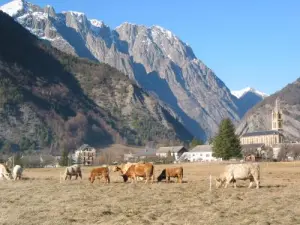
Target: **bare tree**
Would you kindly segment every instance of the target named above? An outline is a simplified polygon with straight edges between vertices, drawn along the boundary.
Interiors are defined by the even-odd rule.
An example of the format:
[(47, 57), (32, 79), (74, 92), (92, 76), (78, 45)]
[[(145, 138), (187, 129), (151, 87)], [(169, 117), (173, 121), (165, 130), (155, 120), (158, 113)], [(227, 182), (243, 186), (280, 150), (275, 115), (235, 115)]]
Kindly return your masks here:
[(300, 144), (291, 144), (290, 149), (291, 149), (290, 153), (294, 160), (299, 159), (300, 155)]
[(287, 160), (288, 156), (291, 151), (290, 144), (288, 143), (283, 143), (281, 146), (281, 147), (278, 154), (278, 159), (279, 161), (283, 161)]
[(116, 156), (112, 151), (106, 150), (108, 151), (104, 151), (100, 153), (100, 154), (96, 163), (103, 164), (111, 164), (114, 160), (115, 162)]

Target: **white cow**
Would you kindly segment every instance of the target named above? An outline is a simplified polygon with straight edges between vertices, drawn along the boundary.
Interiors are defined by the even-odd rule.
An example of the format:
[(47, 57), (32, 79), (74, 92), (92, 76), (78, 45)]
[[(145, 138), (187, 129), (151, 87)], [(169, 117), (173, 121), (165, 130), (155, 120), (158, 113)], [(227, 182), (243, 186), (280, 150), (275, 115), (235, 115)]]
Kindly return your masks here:
[(11, 174), (9, 170), (5, 165), (1, 164), (0, 165), (0, 180), (4, 180), (2, 179), (4, 178), (8, 180), (11, 180), (12, 179)]
[(249, 179), (250, 181), (248, 188), (251, 188), (254, 181), (255, 181), (257, 190), (259, 188), (260, 180), (260, 165), (257, 163), (248, 163), (244, 164), (232, 164), (225, 166), (225, 171), (218, 177), (220, 178), (216, 178), (216, 187), (218, 188), (222, 186), (225, 182), (225, 188), (227, 188), (228, 184), (233, 181), (234, 187), (235, 189), (236, 187), (236, 181), (239, 180), (245, 180)]
[(13, 169), (12, 175), (14, 180), (17, 180), (18, 177), (20, 181), (22, 174), (23, 170), (21, 166), (20, 165), (16, 165)]
[(76, 177), (75, 179), (79, 178), (78, 177), (79, 176), (82, 180), (82, 175), (80, 165), (74, 165), (70, 166), (65, 169), (65, 173), (64, 174), (65, 180), (66, 180), (68, 176), (71, 181), (71, 177), (74, 176)]

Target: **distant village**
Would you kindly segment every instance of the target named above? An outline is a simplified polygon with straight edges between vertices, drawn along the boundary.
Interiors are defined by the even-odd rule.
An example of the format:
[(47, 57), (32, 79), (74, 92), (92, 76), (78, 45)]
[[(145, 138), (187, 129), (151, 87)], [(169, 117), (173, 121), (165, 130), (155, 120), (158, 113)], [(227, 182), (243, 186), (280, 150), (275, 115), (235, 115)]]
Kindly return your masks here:
[[(184, 146), (170, 146), (156, 147), (154, 144), (148, 145), (138, 151), (134, 151), (121, 154), (108, 152), (104, 152), (86, 144), (84, 144), (72, 153), (68, 154), (69, 160), (69, 165), (76, 163), (86, 166), (124, 162), (150, 161), (158, 163), (170, 163), (193, 162), (215, 162), (222, 161), (222, 158), (217, 158), (213, 156), (213, 148), (211, 144), (203, 144), (194, 146), (189, 148)], [(300, 143), (285, 140), (283, 133), (283, 114), (277, 99), (274, 108), (270, 114), (272, 117), (272, 124), (270, 124), (271, 130), (250, 132), (245, 133), (239, 137), (242, 148), (243, 161), (258, 161), (263, 160), (276, 161), (297, 160), (300, 155)], [(25, 155), (21, 157), (22, 162), (28, 167), (58, 167), (60, 158), (62, 156), (42, 155), (25, 156)], [(6, 159), (2, 159), (2, 161), (7, 161), (13, 165), (13, 157), (9, 157)]]
[[(283, 131), (283, 114), (279, 104), (279, 100), (277, 98), (274, 108), (270, 114), (272, 118), (272, 124), (270, 124), (271, 130), (259, 131), (245, 133), (240, 136), (240, 140), (242, 148), (243, 161), (250, 161), (269, 160), (273, 161), (292, 160), (296, 160), (300, 155), (300, 143), (291, 141), (287, 142), (284, 138)], [(156, 148), (155, 146), (147, 146), (138, 152), (134, 153), (130, 152), (123, 155), (123, 158), (119, 158), (119, 161), (130, 162), (136, 162), (142, 160), (146, 160), (151, 161), (160, 160), (165, 162), (165, 159), (169, 158), (173, 163), (188, 162), (205, 162), (222, 161), (222, 158), (217, 158), (213, 156), (212, 144), (196, 145), (190, 149), (183, 146), (169, 146)], [(85, 145), (75, 152), (75, 160), (81, 155), (84, 165), (92, 165), (96, 157), (96, 150), (86, 145)]]

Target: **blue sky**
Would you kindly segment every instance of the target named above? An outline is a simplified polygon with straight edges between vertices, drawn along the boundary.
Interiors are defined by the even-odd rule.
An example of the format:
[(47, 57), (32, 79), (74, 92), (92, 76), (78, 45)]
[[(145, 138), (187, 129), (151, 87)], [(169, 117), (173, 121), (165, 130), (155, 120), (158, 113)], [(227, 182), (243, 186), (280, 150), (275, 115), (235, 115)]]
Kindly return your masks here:
[[(175, 1), (169, 0), (153, 0), (149, 1), (131, 0), (106, 1), (102, 0), (32, 0), (28, 2), (44, 6), (48, 4), (53, 5), (57, 12), (71, 10), (85, 12), (88, 18), (102, 20), (108, 25), (114, 28), (125, 21), (138, 24), (150, 25), (159, 25), (171, 31), (192, 47), (197, 57), (213, 70), (220, 79), (232, 90), (237, 90), (249, 86), (253, 87), (261, 91), (271, 94), (300, 77), (300, 0), (253, 0), (249, 1), (235, 0), (179, 0)], [(9, 1), (1, 0), (1, 5)]]

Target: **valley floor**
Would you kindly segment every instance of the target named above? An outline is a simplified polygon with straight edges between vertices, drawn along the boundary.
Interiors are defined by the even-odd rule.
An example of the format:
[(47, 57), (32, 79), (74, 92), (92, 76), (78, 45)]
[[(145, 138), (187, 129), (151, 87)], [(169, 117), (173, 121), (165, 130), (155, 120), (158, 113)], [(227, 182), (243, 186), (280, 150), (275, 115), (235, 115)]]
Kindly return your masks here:
[[(253, 224), (257, 225), (278, 224), (300, 224), (300, 163), (261, 163), (261, 189), (247, 189), (248, 182), (238, 181), (238, 188), (233, 190), (232, 185), (226, 189), (215, 189), (215, 183), (213, 182), (211, 193), (209, 189), (209, 177), (210, 171), (213, 178), (221, 172), (224, 165), (214, 164), (202, 164), (198, 163), (182, 164), (184, 168), (184, 184), (171, 183), (157, 183), (146, 185), (142, 183), (135, 184), (123, 183), (118, 173), (111, 173), (111, 183), (107, 185), (96, 180), (93, 185), (88, 182), (88, 173), (91, 168), (84, 167), (83, 180), (76, 180), (59, 182), (59, 175), (63, 168), (25, 169), (24, 173), (24, 180), (18, 181), (5, 181), (0, 183), (0, 199), (1, 203), (0, 212), (0, 224), (19, 225), (47, 225), (70, 224), (74, 225), (93, 224), (166, 224), (170, 225), (183, 224), (234, 224), (247, 225)], [(156, 165), (156, 177), (163, 168), (178, 165)]]

